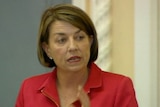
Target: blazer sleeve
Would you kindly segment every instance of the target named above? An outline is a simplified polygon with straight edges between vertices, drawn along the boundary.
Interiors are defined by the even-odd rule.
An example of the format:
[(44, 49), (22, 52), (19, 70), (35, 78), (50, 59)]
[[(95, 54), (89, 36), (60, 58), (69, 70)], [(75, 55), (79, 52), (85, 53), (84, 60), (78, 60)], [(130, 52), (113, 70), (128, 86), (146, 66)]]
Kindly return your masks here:
[(132, 81), (130, 78), (126, 77), (124, 77), (120, 82), (118, 85), (116, 96), (115, 105), (114, 107), (138, 107), (138, 104), (136, 98), (135, 92)]

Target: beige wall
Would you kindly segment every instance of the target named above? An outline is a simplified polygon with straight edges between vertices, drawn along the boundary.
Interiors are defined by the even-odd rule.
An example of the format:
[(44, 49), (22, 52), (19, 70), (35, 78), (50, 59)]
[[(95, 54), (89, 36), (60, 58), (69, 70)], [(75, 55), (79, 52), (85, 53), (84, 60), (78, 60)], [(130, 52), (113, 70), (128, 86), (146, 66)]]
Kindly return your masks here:
[(134, 54), (133, 56), (134, 48), (134, 18), (134, 4), (133, 0), (112, 0), (112, 5), (111, 9), (112, 17), (112, 54), (112, 71), (118, 73), (126, 75), (132, 78), (133, 80), (134, 74), (133, 76), (134, 68)]

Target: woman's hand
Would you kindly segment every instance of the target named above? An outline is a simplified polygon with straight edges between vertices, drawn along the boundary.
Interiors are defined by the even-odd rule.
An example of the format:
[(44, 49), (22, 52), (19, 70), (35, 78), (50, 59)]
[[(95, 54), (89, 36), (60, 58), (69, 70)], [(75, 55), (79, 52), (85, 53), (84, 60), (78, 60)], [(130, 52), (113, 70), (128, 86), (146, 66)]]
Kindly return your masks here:
[(90, 102), (89, 98), (87, 94), (83, 89), (80, 85), (78, 88), (77, 99), (74, 103), (73, 102), (71, 107), (90, 107)]

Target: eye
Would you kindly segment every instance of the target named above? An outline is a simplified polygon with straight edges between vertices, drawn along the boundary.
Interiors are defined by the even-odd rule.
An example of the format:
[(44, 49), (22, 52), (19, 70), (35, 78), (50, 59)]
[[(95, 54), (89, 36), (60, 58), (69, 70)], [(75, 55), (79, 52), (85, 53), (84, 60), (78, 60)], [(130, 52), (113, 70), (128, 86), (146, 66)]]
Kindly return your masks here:
[(64, 44), (67, 40), (67, 38), (63, 37), (59, 38), (58, 37), (57, 42), (60, 44)]
[(84, 35), (80, 35), (80, 34), (76, 36), (76, 40), (79, 41), (83, 40), (85, 37)]

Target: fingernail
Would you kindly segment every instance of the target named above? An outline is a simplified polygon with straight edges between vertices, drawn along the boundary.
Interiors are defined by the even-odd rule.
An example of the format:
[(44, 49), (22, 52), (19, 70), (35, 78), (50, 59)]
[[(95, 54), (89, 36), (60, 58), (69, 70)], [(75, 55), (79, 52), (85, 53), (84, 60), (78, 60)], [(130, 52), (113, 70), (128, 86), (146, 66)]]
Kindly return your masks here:
[(83, 88), (82, 87), (80, 84), (78, 87), (78, 91), (79, 91)]

